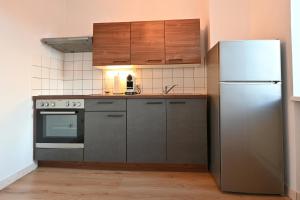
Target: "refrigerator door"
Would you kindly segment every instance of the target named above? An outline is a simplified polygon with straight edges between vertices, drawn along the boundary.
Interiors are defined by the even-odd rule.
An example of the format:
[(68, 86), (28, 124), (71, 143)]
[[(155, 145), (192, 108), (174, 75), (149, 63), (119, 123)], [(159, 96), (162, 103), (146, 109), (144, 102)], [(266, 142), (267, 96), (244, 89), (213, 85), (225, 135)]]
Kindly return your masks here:
[(245, 41), (228, 41), (220, 42), (220, 81), (281, 81), (281, 68), (280, 45), (280, 40), (255, 40), (251, 41), (247, 40)]
[(281, 90), (281, 83), (220, 83), (220, 123), (221, 145), (221, 187), (222, 191), (247, 193), (270, 194), (283, 194), (284, 190), (283, 179), (283, 138), (282, 115)]

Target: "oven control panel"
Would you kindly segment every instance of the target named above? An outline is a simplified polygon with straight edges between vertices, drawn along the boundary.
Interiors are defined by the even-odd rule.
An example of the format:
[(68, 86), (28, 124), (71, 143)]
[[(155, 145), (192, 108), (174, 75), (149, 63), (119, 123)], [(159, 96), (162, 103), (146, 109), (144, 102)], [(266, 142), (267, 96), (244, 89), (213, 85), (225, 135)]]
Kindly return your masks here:
[(40, 100), (36, 100), (36, 109), (84, 109), (84, 99), (38, 99)]

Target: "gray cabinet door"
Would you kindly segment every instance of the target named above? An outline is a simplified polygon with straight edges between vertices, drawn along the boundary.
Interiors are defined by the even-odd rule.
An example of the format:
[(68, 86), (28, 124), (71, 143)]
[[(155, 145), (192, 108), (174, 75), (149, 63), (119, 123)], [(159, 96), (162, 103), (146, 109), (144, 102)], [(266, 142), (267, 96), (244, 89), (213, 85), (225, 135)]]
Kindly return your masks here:
[(176, 99), (172, 100), (167, 100), (167, 161), (171, 163), (182, 163), (207, 164), (207, 139), (206, 116), (206, 100), (196, 99), (198, 100), (184, 99)]
[(126, 162), (126, 112), (85, 112), (85, 138), (84, 160), (87, 161), (112, 162)]
[(165, 99), (139, 99), (137, 100), (128, 100), (127, 103), (127, 162), (136, 163), (162, 163), (166, 161), (166, 118)]

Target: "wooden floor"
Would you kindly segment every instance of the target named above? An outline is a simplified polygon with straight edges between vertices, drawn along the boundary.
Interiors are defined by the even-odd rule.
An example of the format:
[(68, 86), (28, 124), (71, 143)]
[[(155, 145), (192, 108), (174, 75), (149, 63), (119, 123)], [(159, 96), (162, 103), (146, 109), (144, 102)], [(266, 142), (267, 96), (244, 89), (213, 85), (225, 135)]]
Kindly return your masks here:
[(115, 171), (101, 171), (93, 170), (71, 169), (49, 168), (40, 168), (21, 179), (4, 190), (0, 191), (0, 200), (130, 200), (214, 200), (286, 200), (289, 198), (277, 196), (259, 196), (247, 195), (225, 194), (219, 191), (214, 181), (209, 173), (171, 172), (137, 172)]

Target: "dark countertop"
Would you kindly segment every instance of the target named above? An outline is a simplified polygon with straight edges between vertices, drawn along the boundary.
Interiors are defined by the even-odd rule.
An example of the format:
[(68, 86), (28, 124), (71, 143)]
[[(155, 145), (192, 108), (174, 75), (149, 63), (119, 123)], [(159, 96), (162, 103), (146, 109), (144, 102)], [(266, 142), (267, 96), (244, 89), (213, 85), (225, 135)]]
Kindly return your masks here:
[(33, 100), (42, 99), (206, 99), (208, 95), (200, 94), (170, 94), (166, 95), (160, 94), (140, 94), (138, 95), (48, 95), (32, 96)]

